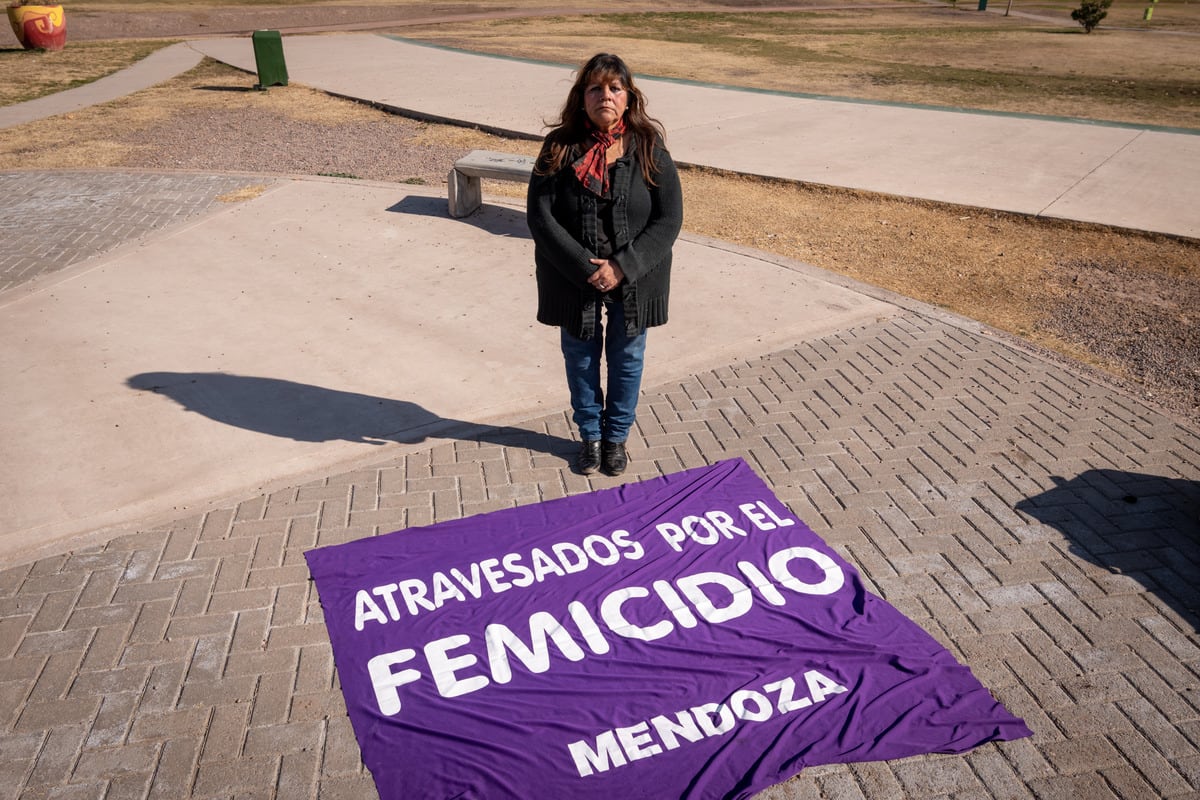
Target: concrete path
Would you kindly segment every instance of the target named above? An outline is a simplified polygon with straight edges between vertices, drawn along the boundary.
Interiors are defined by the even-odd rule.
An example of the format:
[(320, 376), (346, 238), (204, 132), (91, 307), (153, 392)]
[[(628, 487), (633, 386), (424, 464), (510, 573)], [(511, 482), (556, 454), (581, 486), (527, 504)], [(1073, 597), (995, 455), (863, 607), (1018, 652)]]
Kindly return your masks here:
[[(665, 123), (673, 153), (679, 161), (741, 172), (980, 207), (1196, 237), (1200, 232), (1200, 133), (1169, 132), (1131, 127), (804, 97), (648, 79), (641, 81), (651, 112)], [(455, 120), (516, 134), (541, 136), (544, 121), (556, 114), (572, 78), (571, 69), (552, 65), (476, 55), (371, 34), (343, 34), (314, 37), (288, 37), (283, 44), (290, 79), (322, 90), (435, 119)], [(251, 71), (255, 69), (251, 42), (244, 38), (197, 40), (192, 45), (209, 56)]]
[[(334, 180), (226, 175), (85, 172), (0, 174), (0, 236), (12, 252), (0, 305), (0, 796), (19, 798), (374, 798), (344, 710), (321, 610), (302, 557), (309, 548), (743, 457), (799, 516), (859, 568), (872, 588), (948, 646), (1036, 736), (966, 754), (811, 769), (759, 797), (1185, 798), (1200, 794), (1200, 567), (1200, 435), (1078, 370), (965, 320), (793, 263), (694, 236), (680, 241), (672, 323), (652, 333), (651, 364), (624, 478), (582, 477), (569, 470), (573, 439), (550, 332), (532, 323), (531, 256), (518, 208), (493, 199), (477, 217), (450, 221), (444, 197), (416, 187)], [(461, 119), (483, 112), (463, 86)]]
[(204, 55), (185, 43), (178, 43), (158, 50), (131, 66), (88, 84), (18, 104), (0, 107), (0, 128), (10, 127), (28, 122), (74, 111), (89, 106), (111, 101), (162, 82), (199, 64)]

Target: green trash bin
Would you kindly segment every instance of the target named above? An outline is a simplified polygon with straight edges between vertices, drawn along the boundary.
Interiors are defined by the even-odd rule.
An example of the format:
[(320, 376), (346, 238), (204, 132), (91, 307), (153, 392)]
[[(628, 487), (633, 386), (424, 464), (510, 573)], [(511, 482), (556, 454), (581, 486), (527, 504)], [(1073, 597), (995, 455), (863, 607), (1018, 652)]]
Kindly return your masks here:
[(288, 78), (280, 32), (276, 30), (257, 30), (252, 33), (252, 40), (259, 82), (255, 87), (262, 90), (273, 85), (288, 85)]
[(978, 7), (978, 11), (986, 11), (987, 5), (988, 0), (979, 0)]

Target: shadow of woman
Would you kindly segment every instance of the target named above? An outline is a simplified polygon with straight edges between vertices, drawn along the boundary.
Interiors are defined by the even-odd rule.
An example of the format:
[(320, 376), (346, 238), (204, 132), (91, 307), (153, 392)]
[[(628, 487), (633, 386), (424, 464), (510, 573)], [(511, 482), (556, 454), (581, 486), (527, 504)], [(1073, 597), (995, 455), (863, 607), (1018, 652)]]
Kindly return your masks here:
[(188, 411), (196, 412), (220, 423), (273, 436), (304, 442), (346, 441), (379, 445), (392, 442), (415, 445), (433, 436), (525, 448), (567, 458), (575, 446), (570, 440), (518, 428), (498, 427), (438, 416), (416, 403), (342, 391), (285, 380), (214, 372), (148, 372), (129, 377), (125, 383), (132, 389), (165, 395)]
[(1018, 503), (1015, 509), (1059, 530), (1067, 538), (1071, 551), (1115, 574), (1126, 575), (1143, 585), (1195, 629), (1200, 632), (1200, 482), (1117, 470), (1101, 469), (1086, 471), (1070, 480), (1052, 476), (1056, 487)]

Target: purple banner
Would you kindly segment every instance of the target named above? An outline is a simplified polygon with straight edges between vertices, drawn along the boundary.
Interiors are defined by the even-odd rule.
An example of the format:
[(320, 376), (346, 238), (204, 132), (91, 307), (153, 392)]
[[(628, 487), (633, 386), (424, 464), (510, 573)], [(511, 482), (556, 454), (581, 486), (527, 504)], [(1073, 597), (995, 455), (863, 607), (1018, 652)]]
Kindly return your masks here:
[(888, 759), (931, 752), (962, 752), (982, 743), (1031, 735), (947, 650), (893, 607), (865, 590), (857, 572), (789, 511), (742, 460), (734, 460), (643, 482), (310, 551), (306, 556), (320, 595), (349, 716), (381, 798), (554, 797), (587, 798), (746, 797), (815, 764)]

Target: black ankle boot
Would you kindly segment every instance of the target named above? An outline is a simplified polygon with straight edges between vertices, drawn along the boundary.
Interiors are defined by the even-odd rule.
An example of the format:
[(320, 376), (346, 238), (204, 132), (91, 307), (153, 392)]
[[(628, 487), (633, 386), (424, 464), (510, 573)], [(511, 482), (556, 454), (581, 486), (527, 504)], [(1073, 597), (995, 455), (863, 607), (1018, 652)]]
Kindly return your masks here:
[(579, 472), (585, 475), (589, 475), (594, 473), (601, 467), (601, 442), (597, 440), (584, 440), (578, 455), (576, 465)]
[(615, 442), (603, 441), (601, 448), (601, 461), (604, 472), (612, 477), (624, 473), (628, 463), (628, 457), (624, 442)]

